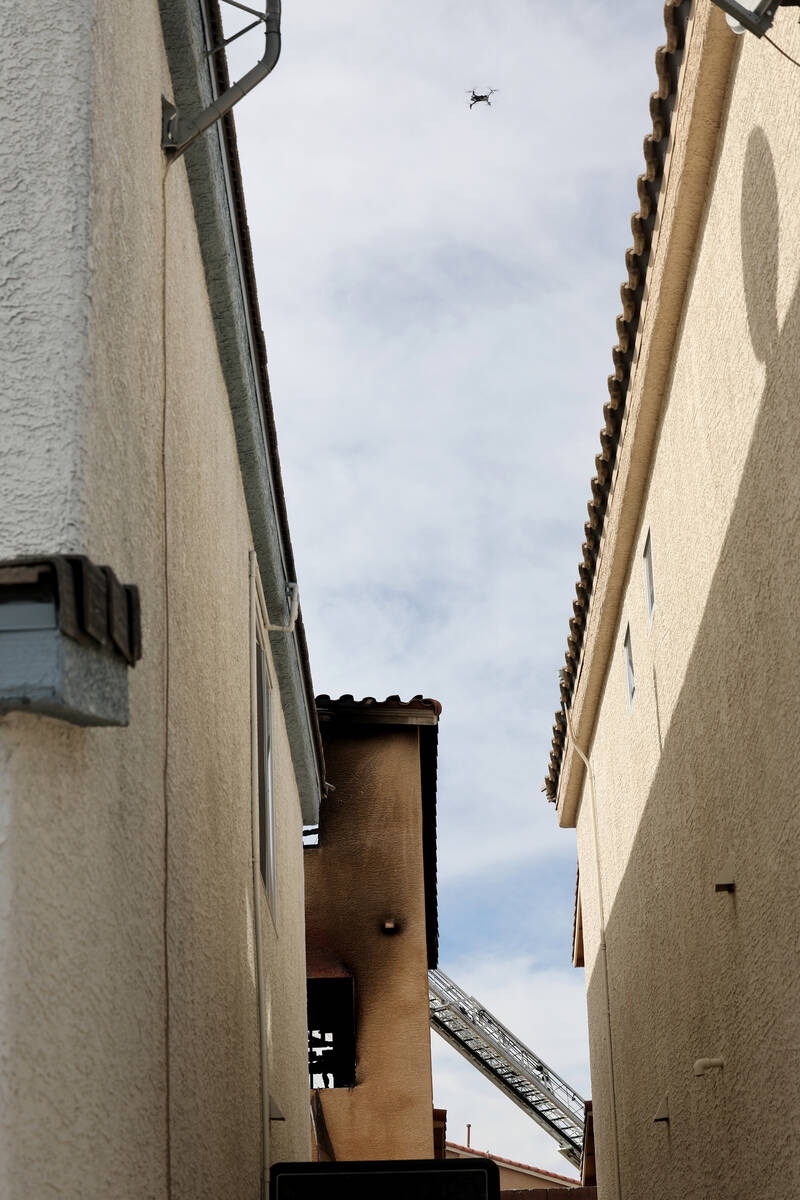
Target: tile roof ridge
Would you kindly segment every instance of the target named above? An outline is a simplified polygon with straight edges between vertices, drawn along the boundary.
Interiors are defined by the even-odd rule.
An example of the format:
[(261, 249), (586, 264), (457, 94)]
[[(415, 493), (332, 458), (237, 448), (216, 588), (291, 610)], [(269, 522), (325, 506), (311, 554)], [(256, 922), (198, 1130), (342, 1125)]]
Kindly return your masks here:
[(315, 697), (317, 706), (351, 708), (386, 707), (407, 709), (420, 708), (431, 708), (437, 716), (441, 714), (442, 706), (438, 700), (424, 697), (421, 693), (416, 695), (405, 701), (397, 694), (389, 695), (383, 701), (371, 696), (367, 696), (357, 699), (349, 692), (336, 697), (323, 693)]
[[(639, 206), (630, 219), (634, 245), (624, 253), (627, 276), (620, 289), (622, 312), (616, 319), (617, 342), (612, 351), (614, 371), (608, 378), (609, 397), (603, 406), (604, 425), (600, 432), (601, 449), (595, 460), (596, 473), (590, 483), (591, 492), (575, 598), (570, 621), (564, 672), (560, 687), (561, 701), (570, 704), (575, 685), (618, 443), (624, 414), (649, 261), (652, 235), (658, 204), (692, 0), (667, 0), (663, 7), (667, 42), (656, 50), (655, 59), (658, 84), (648, 103), (653, 129), (645, 136), (643, 146), (645, 170), (637, 179)], [(548, 771), (542, 788), (551, 802), (556, 800), (567, 726), (560, 707), (555, 714)]]

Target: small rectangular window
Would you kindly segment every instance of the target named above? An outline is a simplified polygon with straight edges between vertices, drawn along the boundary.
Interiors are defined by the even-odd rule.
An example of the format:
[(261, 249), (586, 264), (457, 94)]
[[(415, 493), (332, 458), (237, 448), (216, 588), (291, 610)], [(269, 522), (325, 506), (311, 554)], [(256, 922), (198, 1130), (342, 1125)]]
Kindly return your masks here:
[(635, 692), (635, 679), (631, 639), (630, 625), (627, 625), (623, 646), (626, 670), (628, 692), (629, 706), (632, 705)]
[(272, 768), (272, 741), (271, 696), (266, 652), (261, 639), (263, 635), (260, 630), (256, 639), (256, 697), (258, 798), (259, 844), (260, 870), (270, 908), (274, 917), (276, 888), (274, 810)]
[(651, 621), (653, 613), (655, 600), (651, 534), (649, 528), (648, 530), (643, 553), (643, 559), (644, 581), (648, 620)]
[(307, 1007), (310, 1087), (314, 1089), (354, 1087), (355, 1083), (355, 1018), (353, 977), (343, 976), (307, 980)]

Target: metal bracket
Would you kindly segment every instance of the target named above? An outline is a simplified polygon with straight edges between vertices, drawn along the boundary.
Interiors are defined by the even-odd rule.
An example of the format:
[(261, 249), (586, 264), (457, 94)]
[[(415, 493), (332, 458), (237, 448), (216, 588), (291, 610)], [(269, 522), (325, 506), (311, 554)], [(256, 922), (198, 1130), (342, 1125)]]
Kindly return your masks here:
[(763, 36), (772, 25), (776, 11), (781, 4), (781, 0), (762, 0), (753, 8), (747, 8), (737, 0), (712, 0), (716, 5), (741, 25), (743, 29), (749, 31), (759, 38)]
[(178, 145), (177, 126), (178, 114), (178, 110), (175, 105), (168, 101), (166, 97), (162, 96), (162, 135), (161, 144), (164, 149), (173, 148)]

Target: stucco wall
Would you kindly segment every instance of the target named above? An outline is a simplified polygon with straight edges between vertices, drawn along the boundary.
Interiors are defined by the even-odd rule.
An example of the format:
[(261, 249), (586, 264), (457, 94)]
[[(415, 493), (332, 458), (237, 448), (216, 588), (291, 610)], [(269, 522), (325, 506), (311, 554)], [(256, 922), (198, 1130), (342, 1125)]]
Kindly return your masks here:
[[(3, 472), (0, 554), (57, 548), (84, 551), (142, 589), (144, 658), (130, 674), (131, 723), (128, 729), (80, 729), (47, 719), (14, 714), (0, 722), (0, 783), (5, 837), (0, 846), (0, 1038), (0, 1192), (12, 1200), (49, 1194), (78, 1199), (167, 1195), (193, 1198), (257, 1196), (261, 1159), (261, 1120), (254, 942), (251, 826), (249, 522), (185, 168), (179, 161), (166, 174), (160, 145), (161, 94), (171, 92), (156, 0), (134, 5), (103, 4), (94, 15), (86, 4), (48, 5), (27, 36), (60, 56), (55, 102), (64, 110), (49, 123), (38, 110), (24, 159), (26, 195), (36, 217), (51, 203), (48, 226), (39, 228), (20, 210), (30, 261), (21, 256), (17, 358), (32, 368), (17, 375), (19, 417), (7, 425), (13, 470)], [(308, 1156), (301, 820), (290, 752), (277, 696), (275, 766), (280, 916), (277, 934), (265, 909), (271, 1091), (288, 1119), (275, 1141), (291, 1158)]]
[(553, 1190), (570, 1190), (569, 1185), (561, 1183), (551, 1178), (537, 1178), (527, 1173), (507, 1166), (502, 1163), (498, 1163), (500, 1178), (500, 1192), (525, 1190), (532, 1191), (549, 1189)]
[[(527, 1170), (522, 1167), (515, 1167), (506, 1160), (494, 1159), (498, 1167), (501, 1194), (508, 1192), (547, 1190), (572, 1190), (578, 1185), (559, 1180), (551, 1173), (533, 1174), (534, 1168)], [(447, 1159), (467, 1159), (477, 1156), (448, 1147), (446, 1155)]]
[[(305, 849), (308, 950), (339, 962), (354, 975), (356, 1010), (356, 1087), (320, 1091), (326, 1124), (337, 1160), (433, 1158), (433, 1128), (422, 836), (422, 816), (418, 735), (416, 727), (389, 729), (360, 726), (346, 733), (324, 729), (327, 776), (336, 789), (322, 806), (319, 847)], [(380, 930), (383, 917), (396, 916), (403, 926), (399, 935), (387, 936)]]
[[(794, 963), (800, 927), (800, 823), (794, 754), (800, 709), (797, 693), (799, 564), (797, 374), (800, 349), (800, 307), (796, 248), (800, 237), (800, 102), (796, 70), (766, 43), (747, 36), (738, 48), (658, 437), (591, 749), (604, 897), (622, 1193), (625, 1198), (795, 1197), (800, 1189), (800, 1175), (790, 1133), (800, 1114), (795, 1052), (800, 1032), (800, 995)], [(595, 854), (588, 781), (584, 779), (578, 829), (600, 1200), (614, 1195), (611, 1089)], [(648, 527), (652, 537), (656, 600), (651, 627), (645, 604), (642, 557)], [(800, 32), (790, 12), (777, 18), (774, 39), (800, 58)], [(629, 709), (621, 641), (630, 621), (637, 693)], [(724, 1071), (694, 1076), (695, 1058), (723, 1057)], [(735, 894), (714, 892), (729, 865), (735, 879)], [(654, 1124), (653, 1117), (667, 1094), (670, 1122)]]
[[(71, 548), (85, 527), (83, 410), (88, 328), (87, 310), (92, 76), (92, 27), (95, 6), (92, 0), (44, 1), (3, 5), (2, 135), (0, 139), (0, 198), (3, 235), (0, 239), (0, 271), (3, 281), (5, 316), (0, 353), (4, 383), (0, 396), (0, 546), (3, 552), (20, 553), (40, 544), (56, 551)], [(35, 438), (42, 451), (33, 462), (20, 451)]]

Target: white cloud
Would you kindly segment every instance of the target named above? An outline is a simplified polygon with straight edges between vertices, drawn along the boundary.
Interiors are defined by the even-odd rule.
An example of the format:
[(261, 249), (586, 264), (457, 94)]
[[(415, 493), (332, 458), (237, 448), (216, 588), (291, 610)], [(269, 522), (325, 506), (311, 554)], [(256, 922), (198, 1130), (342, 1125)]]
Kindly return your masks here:
[[(605, 0), (410, 0), (395, 6), (356, 0), (286, 0), (283, 51), (278, 68), (236, 111), (288, 506), (313, 673), (318, 692), (437, 697), (443, 704), (439, 765), (439, 890), (471, 883), (477, 895), (503, 872), (562, 862), (566, 889), (574, 878), (574, 844), (540, 794), (568, 628), (623, 274), (654, 75), (653, 54), (664, 35), (661, 5), (649, 0), (612, 5)], [(499, 943), (495, 965), (464, 964), (465, 980), (564, 1075), (585, 1073), (581, 977), (513, 956)], [(440, 1087), (450, 1078), (454, 1127), (474, 1116), (476, 1137), (501, 1152), (549, 1165), (536, 1128), (470, 1070), (437, 1055)], [(520, 915), (533, 953), (562, 942), (536, 925), (546, 903)], [(259, 57), (261, 41), (235, 43), (233, 75)], [(500, 88), (492, 108), (468, 109), (465, 88)]]

